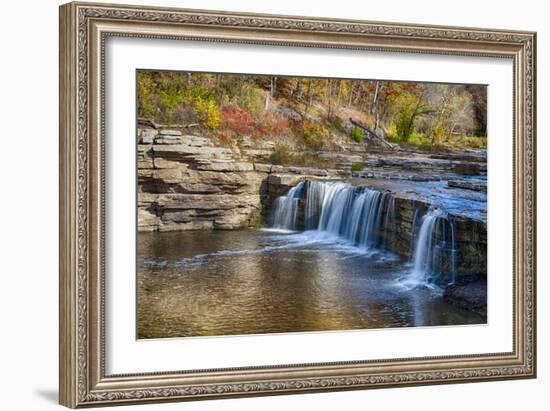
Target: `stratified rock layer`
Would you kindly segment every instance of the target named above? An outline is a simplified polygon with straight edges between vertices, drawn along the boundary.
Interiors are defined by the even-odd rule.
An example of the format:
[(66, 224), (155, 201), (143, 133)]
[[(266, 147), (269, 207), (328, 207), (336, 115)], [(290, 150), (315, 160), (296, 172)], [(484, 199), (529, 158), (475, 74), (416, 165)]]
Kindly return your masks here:
[(330, 170), (302, 167), (288, 167), (266, 164), (265, 159), (273, 152), (269, 147), (252, 148), (235, 146), (227, 147), (215, 146), (210, 139), (194, 135), (186, 134), (179, 130), (168, 129), (148, 124), (139, 126), (137, 153), (138, 177), (138, 231), (162, 231), (216, 229), (232, 230), (259, 224), (265, 217), (274, 197), (281, 195), (300, 181), (309, 178), (336, 178), (349, 177), (351, 172), (344, 170)]

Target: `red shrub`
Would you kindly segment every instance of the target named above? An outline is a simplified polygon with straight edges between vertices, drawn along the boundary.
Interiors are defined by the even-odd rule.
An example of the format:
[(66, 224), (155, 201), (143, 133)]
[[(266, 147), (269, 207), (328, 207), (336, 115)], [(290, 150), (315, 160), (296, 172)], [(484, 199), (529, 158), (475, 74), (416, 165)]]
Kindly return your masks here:
[(267, 135), (274, 137), (284, 135), (289, 133), (291, 128), (288, 120), (282, 116), (272, 112), (267, 112), (259, 119), (247, 110), (241, 107), (232, 105), (226, 105), (221, 110), (221, 129), (225, 131), (219, 133), (220, 138), (227, 140), (231, 137), (242, 135), (247, 135), (257, 139), (261, 138)]
[(289, 121), (285, 117), (271, 113), (264, 118), (264, 124), (268, 133), (273, 136), (279, 136), (289, 134), (290, 128)]
[(251, 114), (250, 112), (243, 108), (235, 106), (226, 106), (222, 108), (221, 114), (222, 128), (224, 128), (233, 134), (238, 135), (249, 135), (255, 138), (261, 137), (265, 132), (265, 130), (256, 117)]

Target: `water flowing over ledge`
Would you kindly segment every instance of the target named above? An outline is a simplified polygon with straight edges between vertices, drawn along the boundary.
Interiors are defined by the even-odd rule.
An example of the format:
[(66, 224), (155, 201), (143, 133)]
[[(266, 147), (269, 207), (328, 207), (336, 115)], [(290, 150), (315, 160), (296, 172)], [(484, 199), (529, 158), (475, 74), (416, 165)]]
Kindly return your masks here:
[[(275, 199), (271, 227), (278, 229), (298, 231), (311, 230), (327, 233), (341, 238), (358, 247), (369, 250), (384, 249), (399, 253), (397, 242), (399, 231), (403, 226), (398, 220), (402, 219), (402, 208), (396, 214), (396, 196), (390, 192), (352, 185), (344, 182), (322, 181), (303, 181), (290, 189), (287, 194)], [(412, 285), (427, 284), (447, 285), (456, 282), (456, 258), (457, 250), (455, 224), (441, 204), (426, 209), (415, 207), (410, 232), (409, 250), (413, 267), (405, 280)]]

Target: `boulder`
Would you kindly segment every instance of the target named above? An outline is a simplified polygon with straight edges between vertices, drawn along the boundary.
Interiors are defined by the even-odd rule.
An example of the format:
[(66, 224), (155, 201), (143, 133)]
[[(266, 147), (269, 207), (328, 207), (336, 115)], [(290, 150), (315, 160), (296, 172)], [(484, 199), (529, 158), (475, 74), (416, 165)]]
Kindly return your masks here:
[(329, 176), (329, 171), (325, 169), (313, 168), (304, 168), (302, 173), (312, 176), (325, 177)]
[(482, 316), (487, 317), (487, 279), (483, 276), (469, 276), (454, 284), (447, 286), (444, 291), (443, 297), (446, 302), (466, 310), (476, 312)]
[(283, 173), (285, 170), (285, 168), (281, 165), (272, 165), (271, 168), (271, 173)]

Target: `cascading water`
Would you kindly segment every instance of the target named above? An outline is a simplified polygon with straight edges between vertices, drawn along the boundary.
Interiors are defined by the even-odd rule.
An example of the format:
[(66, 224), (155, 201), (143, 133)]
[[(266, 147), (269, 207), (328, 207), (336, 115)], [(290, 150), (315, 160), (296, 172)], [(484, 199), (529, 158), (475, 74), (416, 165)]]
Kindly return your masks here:
[[(413, 269), (408, 280), (416, 284), (427, 284), (431, 282), (440, 283), (446, 281), (450, 283), (455, 283), (455, 255), (456, 251), (454, 226), (447, 213), (441, 206), (432, 206), (424, 216), (419, 230), (413, 257)], [(439, 268), (446, 265), (441, 261), (449, 261), (448, 256), (450, 255), (450, 266), (447, 271), (450, 271), (450, 278), (447, 279)]]
[(298, 185), (290, 189), (286, 196), (279, 197), (275, 200), (274, 209), (275, 211), (273, 217), (273, 228), (279, 229), (294, 230), (296, 229), (296, 225), (298, 211), (299, 201), (302, 195), (304, 184), (304, 182), (300, 182)]
[[(275, 201), (272, 228), (291, 230), (311, 230), (328, 233), (366, 249), (381, 248), (393, 249), (396, 233), (395, 197), (390, 193), (338, 182), (307, 181), (299, 183), (286, 194)], [(413, 267), (406, 279), (407, 283), (417, 285), (455, 283), (455, 256), (456, 252), (454, 225), (443, 206), (432, 206), (422, 218), (418, 208), (414, 212), (410, 246)], [(303, 219), (297, 217), (301, 208)]]
[(383, 242), (384, 247), (386, 247), (394, 240), (395, 228), (395, 197), (391, 195), (385, 197), (388, 202), (385, 219), (384, 225)]
[(419, 213), (419, 209), (415, 207), (414, 212), (411, 231), (410, 242), (409, 249), (410, 257), (411, 261), (412, 261), (414, 254), (414, 244), (415, 244), (414, 240), (416, 236), (416, 231), (418, 217)]
[(329, 233), (366, 248), (388, 246), (393, 237), (395, 226), (395, 198), (389, 193), (370, 189), (339, 182), (326, 182), (310, 181), (305, 184), (301, 183), (289, 191), (287, 195), (276, 200), (272, 228), (298, 229), (296, 216), (299, 203), (299, 198), (303, 198), (303, 190), (306, 190), (304, 210), (304, 228), (308, 230), (315, 230)]

